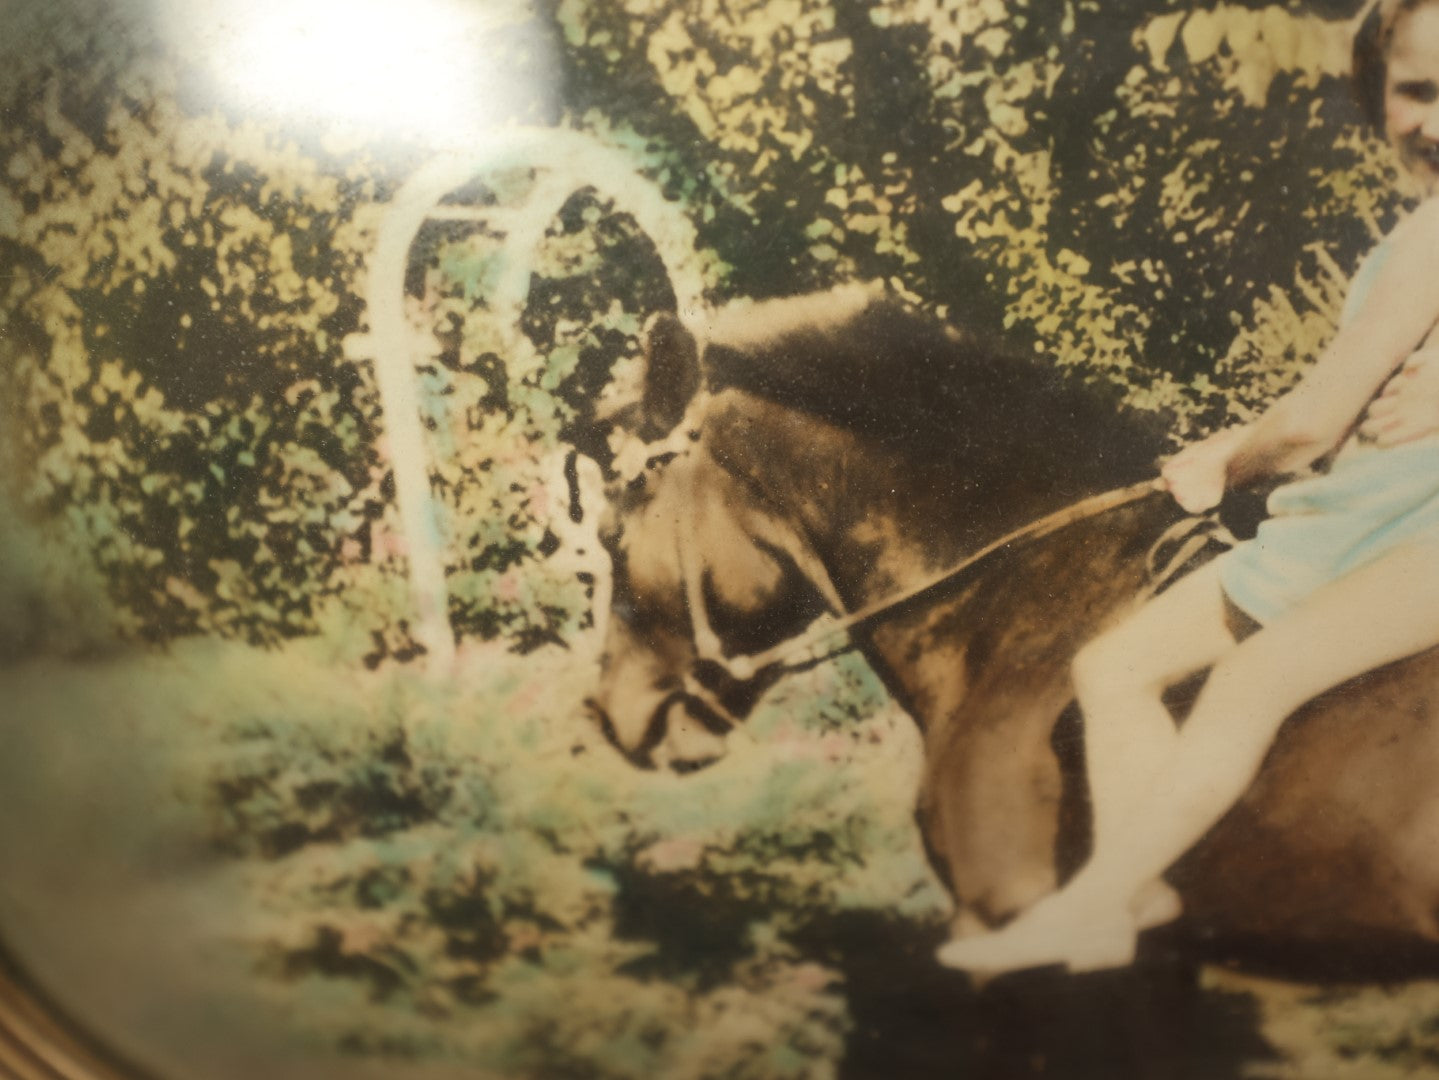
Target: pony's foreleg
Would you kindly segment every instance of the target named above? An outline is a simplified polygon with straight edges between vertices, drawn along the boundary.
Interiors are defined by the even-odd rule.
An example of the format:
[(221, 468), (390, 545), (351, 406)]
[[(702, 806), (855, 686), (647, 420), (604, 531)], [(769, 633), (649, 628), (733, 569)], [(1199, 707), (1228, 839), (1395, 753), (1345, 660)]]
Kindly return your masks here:
[(1056, 847), (1059, 836), (1062, 780), (1059, 762), (1050, 748), (1048, 734), (1069, 697), (1067, 680), (1062, 685), (1042, 689), (1033, 697), (997, 692), (972, 696), (944, 735), (932, 739), (919, 820), (936, 867), (957, 900), (951, 933), (957, 938), (998, 925), (1057, 888)]

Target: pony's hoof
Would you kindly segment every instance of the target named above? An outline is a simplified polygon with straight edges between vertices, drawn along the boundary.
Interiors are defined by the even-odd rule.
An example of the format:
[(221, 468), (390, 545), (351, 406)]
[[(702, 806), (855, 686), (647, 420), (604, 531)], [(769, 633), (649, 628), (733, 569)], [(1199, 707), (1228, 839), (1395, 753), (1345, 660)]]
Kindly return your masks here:
[(1021, 924), (1017, 923), (997, 933), (950, 941), (939, 948), (935, 956), (941, 965), (984, 977), (1058, 965), (1073, 973), (1093, 972), (1128, 966), (1134, 961), (1137, 935), (1132, 925), (1117, 926), (1098, 933), (1093, 926), (1079, 925), (1071, 928), (1071, 932), (1027, 932)]

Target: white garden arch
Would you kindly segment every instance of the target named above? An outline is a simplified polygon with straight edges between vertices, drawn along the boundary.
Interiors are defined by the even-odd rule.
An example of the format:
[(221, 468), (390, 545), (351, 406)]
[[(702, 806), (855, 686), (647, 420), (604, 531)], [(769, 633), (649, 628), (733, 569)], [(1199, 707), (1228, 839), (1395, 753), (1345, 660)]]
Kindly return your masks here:
[[(695, 230), (678, 205), (666, 199), (655, 184), (639, 174), (630, 156), (577, 131), (543, 128), (510, 128), (493, 134), (471, 151), (449, 154), (423, 167), (398, 191), (379, 228), (365, 289), (370, 331), (346, 339), (346, 356), (374, 362), (402, 532), (409, 560), (410, 607), (414, 637), (426, 649), (430, 671), (448, 672), (455, 654), (444, 568), (445, 543), (432, 497), (430, 459), (421, 419), (414, 363), (433, 346), (405, 315), (405, 281), (414, 240), (426, 222), (437, 219), (472, 219), (504, 231), (505, 269), (489, 304), (510, 340), (518, 340), (520, 318), (527, 298), (534, 254), (555, 217), (573, 193), (591, 187), (634, 220), (653, 242), (669, 276), (682, 317), (693, 315), (701, 306), (702, 277)], [(519, 206), (495, 208), (442, 205), (444, 197), (479, 178), (514, 168), (534, 168), (540, 178)]]

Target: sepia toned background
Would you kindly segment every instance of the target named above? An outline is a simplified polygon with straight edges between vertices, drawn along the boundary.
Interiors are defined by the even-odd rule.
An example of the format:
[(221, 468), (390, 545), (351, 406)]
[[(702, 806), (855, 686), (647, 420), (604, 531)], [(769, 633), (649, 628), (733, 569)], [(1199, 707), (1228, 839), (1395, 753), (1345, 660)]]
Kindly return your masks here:
[[(720, 764), (691, 776), (631, 769), (585, 718), (608, 565), (594, 538), (600, 479), (612, 463), (605, 405), (632, 372), (643, 320), (693, 294), (712, 305), (872, 280), (955, 325), (1004, 330), (1014, 348), (1119, 387), (1134, 406), (1167, 414), (1177, 442), (1246, 415), (1288, 385), (1333, 330), (1348, 273), (1402, 209), (1392, 162), (1351, 104), (1345, 80), (1352, 2), (1226, 5), (1064, 0), (483, 2), (254, 4), (10, 0), (0, 14), (0, 833), (0, 937), (17, 970), (123, 1058), (162, 1076), (804, 1077), (905, 1075), (1409, 1076), (1439, 1071), (1439, 984), (1311, 984), (1222, 962), (1087, 986), (1047, 1004), (976, 991), (929, 960), (948, 909), (910, 821), (919, 737), (861, 660), (850, 655), (775, 688)], [(399, 191), (437, 155), (460, 151), (477, 167), (414, 238), (402, 291), (456, 657), (440, 669), (415, 620), (394, 469), (404, 455), (382, 409), (370, 291), (377, 237)], [(515, 126), (568, 131), (615, 153), (628, 172), (484, 156)], [(625, 207), (637, 186), (660, 193), (674, 230), (654, 236)], [(519, 309), (496, 299), (519, 272)], [(559, 212), (525, 216), (557, 190)]]

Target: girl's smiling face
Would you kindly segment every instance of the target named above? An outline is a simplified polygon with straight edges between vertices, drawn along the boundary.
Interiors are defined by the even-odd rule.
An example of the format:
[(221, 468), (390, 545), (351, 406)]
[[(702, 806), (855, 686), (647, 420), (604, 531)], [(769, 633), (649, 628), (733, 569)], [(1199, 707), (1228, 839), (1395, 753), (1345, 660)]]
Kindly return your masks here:
[(1439, 4), (1432, 0), (1400, 14), (1394, 25), (1387, 53), (1385, 96), (1386, 134), (1398, 151), (1406, 168), (1431, 190), (1439, 187)]

